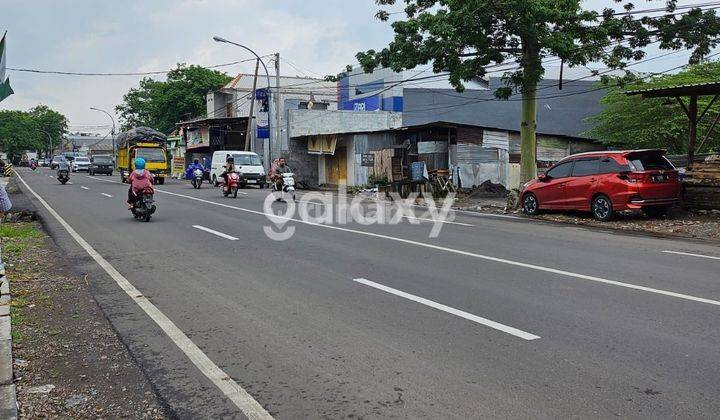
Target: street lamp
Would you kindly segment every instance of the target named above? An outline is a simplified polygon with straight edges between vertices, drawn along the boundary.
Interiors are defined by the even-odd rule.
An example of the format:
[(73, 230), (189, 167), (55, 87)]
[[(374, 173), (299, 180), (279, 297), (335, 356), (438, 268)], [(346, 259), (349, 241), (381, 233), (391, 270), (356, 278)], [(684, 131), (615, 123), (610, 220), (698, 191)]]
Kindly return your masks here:
[[(214, 41), (224, 43), (228, 43), (242, 48), (248, 51), (253, 54), (262, 65), (264, 70), (266, 74), (267, 84), (267, 90), (268, 94), (270, 93), (271, 85), (269, 73), (265, 63), (259, 55), (254, 51), (248, 47), (232, 41), (223, 38), (218, 36), (214, 36), (213, 39)], [(268, 122), (269, 127), (269, 132), (272, 133), (271, 125), (269, 117)], [(252, 116), (251, 114), (248, 119), (248, 123), (250, 126)], [(252, 100), (255, 100), (255, 92), (253, 92), (253, 96)], [(249, 137), (246, 141), (250, 141)], [(280, 110), (275, 110), (278, 112)]]
[(37, 128), (36, 130), (44, 133), (48, 136), (49, 141), (49, 145), (50, 149), (49, 152), (52, 156), (53, 152), (52, 141), (52, 137), (50, 133), (42, 129)]
[(104, 110), (98, 108), (92, 107), (90, 107), (90, 109), (104, 113), (111, 119), (112, 123), (112, 129), (111, 133), (112, 139), (112, 148), (113, 160), (116, 153), (115, 136), (115, 121), (111, 114)]

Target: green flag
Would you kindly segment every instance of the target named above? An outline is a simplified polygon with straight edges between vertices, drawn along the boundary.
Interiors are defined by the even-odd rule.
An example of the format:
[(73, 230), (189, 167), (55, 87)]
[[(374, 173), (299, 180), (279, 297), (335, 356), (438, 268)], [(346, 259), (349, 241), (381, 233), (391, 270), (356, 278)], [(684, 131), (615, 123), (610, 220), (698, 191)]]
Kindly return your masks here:
[(14, 93), (10, 85), (9, 78), (6, 78), (5, 73), (6, 69), (5, 38), (5, 33), (0, 41), (0, 101), (1, 101), (10, 95)]

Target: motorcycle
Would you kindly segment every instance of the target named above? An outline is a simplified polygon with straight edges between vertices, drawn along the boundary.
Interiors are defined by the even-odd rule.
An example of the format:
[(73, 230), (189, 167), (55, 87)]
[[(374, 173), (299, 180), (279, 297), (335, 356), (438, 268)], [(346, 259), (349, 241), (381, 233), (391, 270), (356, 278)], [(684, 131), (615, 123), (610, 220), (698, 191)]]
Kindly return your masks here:
[(57, 178), (60, 183), (64, 185), (69, 179), (69, 171), (67, 170), (59, 170), (57, 174)]
[(194, 169), (193, 172), (191, 182), (194, 188), (196, 189), (200, 189), (202, 182), (204, 174), (202, 170), (198, 169)]
[(281, 194), (277, 199), (277, 201), (285, 201), (284, 198), (285, 194), (289, 195), (294, 202), (296, 200), (295, 189), (295, 176), (293, 172), (286, 172), (282, 174), (282, 185), (278, 190), (278, 185), (274, 183), (274, 189)]
[(36, 170), (38, 165), (36, 161), (32, 161), (30, 164), (30, 166), (31, 170), (35, 171)]
[(152, 188), (148, 187), (140, 194), (136, 198), (131, 211), (135, 219), (144, 221), (145, 222), (149, 222), (156, 210), (156, 206), (154, 203), (154, 192)]
[(227, 174), (227, 184), (224, 180), (222, 183), (222, 188), (223, 194), (226, 198), (230, 195), (237, 199), (237, 195), (241, 177), (238, 172), (231, 172)]

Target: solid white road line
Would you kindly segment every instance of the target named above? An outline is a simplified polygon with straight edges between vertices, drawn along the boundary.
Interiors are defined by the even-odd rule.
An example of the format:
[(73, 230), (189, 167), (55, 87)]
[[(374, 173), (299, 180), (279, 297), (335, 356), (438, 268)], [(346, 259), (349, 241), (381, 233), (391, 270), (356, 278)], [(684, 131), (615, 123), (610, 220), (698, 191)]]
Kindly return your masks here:
[(433, 223), (437, 222), (446, 224), (450, 224), (464, 226), (472, 227), (475, 225), (470, 224), (451, 221), (435, 220), (431, 218), (423, 218), (412, 216), (403, 216), (403, 218), (429, 222)]
[[(458, 225), (463, 226), (474, 227), (475, 225), (470, 224), (451, 221), (440, 220), (436, 220), (429, 218), (423, 218), (412, 216), (401, 216), (406, 219), (411, 219), (433, 223), (438, 223)], [(308, 204), (316, 206), (324, 207), (326, 205), (323, 203), (321, 203), (304, 200), (297, 200), (295, 202)]]
[(192, 225), (192, 227), (201, 230), (215, 235), (226, 239), (234, 241), (239, 240), (239, 238), (231, 236), (215, 230), (199, 225)]
[(664, 250), (663, 253), (674, 254), (688, 256), (703, 258), (718, 260), (720, 260), (720, 257), (706, 255), (690, 253), (676, 251)]
[[(317, 223), (271, 214), (260, 211), (248, 209), (167, 191), (155, 190), (162, 193), (217, 206), (233, 209), (253, 214), (262, 215), (269, 218), (292, 221), (298, 223), (329, 229), (389, 240), (426, 248), (441, 251), (524, 268), (584, 280), (642, 291), (698, 302), (720, 306), (720, 301), (669, 291), (602, 278), (553, 268), (475, 253), (412, 240), (364, 231)], [(109, 182), (118, 182), (116, 181), (105, 180)]]
[(509, 334), (527, 340), (535, 340), (541, 337), (479, 316), (478, 316), (414, 295), (374, 282), (361, 278), (353, 279), (353, 281), (384, 291), (413, 301), (457, 316), (489, 327)]
[(105, 193), (101, 193), (101, 195), (111, 198), (113, 197), (112, 195)]
[[(465, 214), (473, 216), (482, 217), (490, 217), (512, 219), (519, 219), (521, 220), (526, 218), (516, 216), (501, 214), (488, 213), (476, 211), (457, 209), (452, 208), (451, 211), (457, 213)], [(429, 206), (413, 205), (411, 206), (423, 209), (427, 209)]]
[(82, 189), (89, 190), (89, 188), (85, 186), (81, 186)]
[(153, 304), (83, 238), (39, 195), (18, 175), (20, 180), (28, 190), (65, 229), (75, 240), (104, 270), (118, 285), (167, 335), (173, 342), (210, 381), (214, 384), (250, 419), (272, 419), (271, 415), (238, 384), (228, 375), (223, 371), (164, 314)]

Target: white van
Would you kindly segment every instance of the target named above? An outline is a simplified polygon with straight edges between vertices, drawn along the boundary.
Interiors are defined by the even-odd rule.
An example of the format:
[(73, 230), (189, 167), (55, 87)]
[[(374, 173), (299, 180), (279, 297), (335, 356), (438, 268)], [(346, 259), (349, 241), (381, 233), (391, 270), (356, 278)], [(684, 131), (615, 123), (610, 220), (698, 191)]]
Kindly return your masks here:
[(235, 151), (229, 150), (227, 151), (217, 151), (213, 153), (211, 165), (210, 178), (215, 186), (219, 185), (228, 154), (233, 157), (236, 168), (243, 176), (243, 183), (239, 186), (242, 188), (248, 184), (253, 185), (257, 185), (261, 188), (266, 187), (266, 172), (257, 153), (245, 151)]

